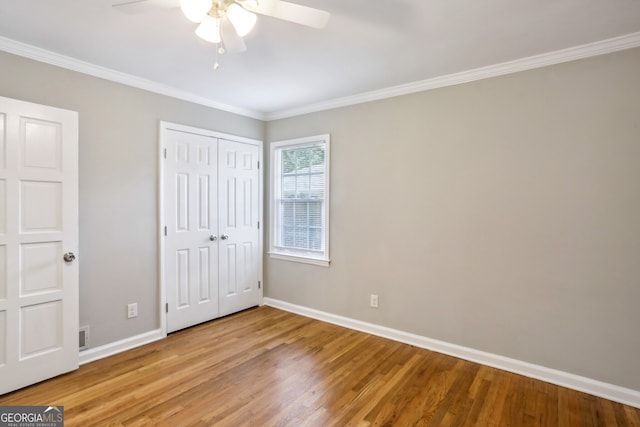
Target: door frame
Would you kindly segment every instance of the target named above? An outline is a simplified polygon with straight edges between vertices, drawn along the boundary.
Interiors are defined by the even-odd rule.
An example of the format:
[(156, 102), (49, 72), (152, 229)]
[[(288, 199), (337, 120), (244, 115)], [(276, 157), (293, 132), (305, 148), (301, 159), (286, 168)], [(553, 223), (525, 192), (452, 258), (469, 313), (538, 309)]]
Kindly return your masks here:
[[(159, 318), (162, 336), (167, 337), (167, 314), (166, 310), (167, 298), (167, 289), (166, 270), (164, 229), (165, 225), (164, 211), (165, 207), (164, 192), (164, 164), (165, 149), (168, 131), (178, 131), (254, 145), (259, 148), (259, 220), (260, 224), (258, 248), (260, 254), (258, 264), (258, 277), (261, 284), (263, 284), (264, 233), (265, 229), (264, 220), (264, 156), (263, 141), (245, 137), (164, 121), (159, 121), (158, 153), (158, 251), (159, 267), (158, 273), (159, 281)], [(263, 286), (259, 287), (259, 306), (263, 305)]]

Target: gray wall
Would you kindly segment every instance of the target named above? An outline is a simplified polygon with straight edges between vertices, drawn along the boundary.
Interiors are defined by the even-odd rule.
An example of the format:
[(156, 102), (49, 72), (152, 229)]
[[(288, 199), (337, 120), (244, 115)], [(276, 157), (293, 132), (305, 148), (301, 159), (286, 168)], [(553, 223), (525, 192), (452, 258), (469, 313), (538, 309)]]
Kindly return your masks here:
[[(80, 265), (81, 325), (90, 324), (93, 348), (158, 328), (157, 154), (159, 119), (259, 139), (277, 140), (327, 133), (332, 133), (331, 267), (325, 268), (265, 258), (265, 296), (510, 357), (640, 390), (640, 335), (636, 331), (640, 321), (640, 55), (637, 49), (448, 88), (266, 123), (173, 99), (0, 52), (0, 95), (74, 110), (80, 112)], [(131, 302), (140, 303), (140, 317), (127, 321), (124, 307)], [(368, 294), (380, 294), (380, 309), (368, 308)]]
[[(264, 122), (189, 103), (0, 52), (0, 95), (32, 102), (78, 111), (80, 123), (79, 129), (80, 301), (80, 325), (90, 325), (91, 348), (110, 343), (159, 328), (158, 227), (157, 193), (158, 133), (159, 121), (163, 120), (263, 140)], [(126, 304), (139, 302), (139, 318), (126, 320)]]
[[(331, 133), (331, 266), (326, 268), (265, 258), (265, 296), (553, 368), (640, 391), (640, 207), (640, 48), (476, 82), (267, 123), (267, 141)], [(380, 308), (368, 308), (369, 293), (380, 295)]]

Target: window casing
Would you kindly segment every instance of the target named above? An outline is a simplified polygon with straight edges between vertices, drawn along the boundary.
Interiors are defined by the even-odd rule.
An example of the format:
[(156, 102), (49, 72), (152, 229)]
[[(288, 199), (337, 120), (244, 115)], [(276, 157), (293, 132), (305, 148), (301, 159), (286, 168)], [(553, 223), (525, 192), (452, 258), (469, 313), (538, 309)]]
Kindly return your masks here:
[(329, 135), (317, 136), (271, 143), (271, 208), (270, 257), (327, 266), (329, 262), (329, 158), (330, 139)]

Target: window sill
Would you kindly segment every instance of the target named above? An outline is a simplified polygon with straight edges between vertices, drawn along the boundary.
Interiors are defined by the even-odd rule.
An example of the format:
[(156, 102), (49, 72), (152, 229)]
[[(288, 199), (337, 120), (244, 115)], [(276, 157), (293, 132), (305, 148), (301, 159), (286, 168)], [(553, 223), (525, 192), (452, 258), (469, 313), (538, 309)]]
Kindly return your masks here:
[(328, 267), (330, 263), (330, 260), (326, 259), (313, 258), (297, 255), (277, 253), (275, 252), (269, 252), (270, 258), (275, 259), (303, 263), (320, 266)]

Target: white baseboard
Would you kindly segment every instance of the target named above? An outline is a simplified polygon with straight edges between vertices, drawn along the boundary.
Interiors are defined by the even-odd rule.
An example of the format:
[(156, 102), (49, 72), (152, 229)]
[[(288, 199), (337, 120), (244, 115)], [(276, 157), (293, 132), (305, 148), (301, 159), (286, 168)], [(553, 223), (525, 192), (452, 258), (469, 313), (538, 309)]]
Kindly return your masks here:
[(510, 358), (450, 343), (345, 317), (265, 297), (264, 304), (272, 307), (341, 326), (445, 354), (511, 372), (583, 392), (634, 407), (640, 408), (640, 391), (626, 388), (592, 379)]
[(88, 363), (128, 350), (159, 340), (165, 338), (166, 336), (161, 329), (157, 329), (145, 333), (87, 350), (80, 352), (79, 357), (79, 361), (80, 365)]

